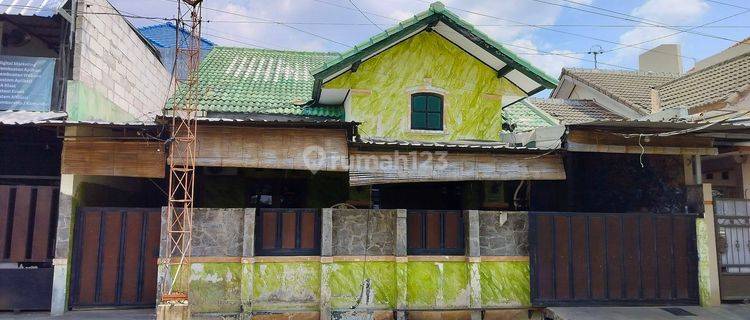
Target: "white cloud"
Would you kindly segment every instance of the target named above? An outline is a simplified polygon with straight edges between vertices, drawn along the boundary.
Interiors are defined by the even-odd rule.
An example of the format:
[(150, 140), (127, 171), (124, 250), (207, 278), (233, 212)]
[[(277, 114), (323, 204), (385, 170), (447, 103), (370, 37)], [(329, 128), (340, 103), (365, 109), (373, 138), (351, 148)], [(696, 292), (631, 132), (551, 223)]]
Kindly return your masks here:
[(549, 75), (555, 77), (559, 76), (560, 72), (563, 67), (579, 67), (582, 63), (583, 55), (575, 53), (569, 50), (563, 50), (555, 49), (539, 51), (539, 49), (531, 39), (519, 39), (512, 42), (509, 48)]
[[(372, 36), (380, 30), (368, 24), (366, 19), (358, 12), (352, 8), (348, 0), (270, 0), (264, 1), (212, 0), (204, 4), (204, 20), (215, 20), (204, 24), (204, 36), (220, 45), (237, 46), (247, 46), (252, 43), (266, 47), (295, 50), (326, 51), (342, 51), (348, 48), (327, 40), (277, 24), (259, 23), (248, 23), (255, 20), (244, 16), (258, 17), (278, 21), (347, 23), (362, 24), (353, 26), (306, 24), (294, 26), (336, 41), (353, 45)], [(527, 0), (506, 1), (490, 0), (463, 1), (459, 0), (442, 0), (449, 9), (501, 43), (513, 43), (536, 50), (536, 48), (563, 54), (573, 54), (567, 50), (559, 50), (549, 42), (542, 42), (532, 35), (538, 28), (522, 24), (554, 24), (562, 13), (562, 8)], [(427, 9), (431, 0), (353, 0), (361, 10), (403, 20)], [(174, 4), (168, 1), (140, 0), (111, 0), (115, 6), (131, 13), (154, 16), (174, 16)], [(561, 66), (579, 65), (580, 61), (547, 55), (528, 54), (523, 56), (550, 74), (557, 75)], [(379, 24), (394, 25), (397, 21), (368, 13), (369, 18)], [(151, 21), (136, 20), (136, 24), (143, 25), (155, 23)], [(524, 49), (509, 46), (510, 51), (519, 52)], [(235, 14), (214, 11), (207, 8), (215, 8)], [(593, 0), (575, 0), (581, 3), (591, 3)], [(520, 22), (522, 26), (506, 26)], [(219, 21), (233, 21), (245, 23), (228, 23)], [(230, 41), (222, 38), (235, 39)], [(466, 11), (480, 13), (473, 14)]]
[[(652, 23), (671, 25), (681, 25), (693, 23), (700, 20), (709, 9), (709, 5), (704, 0), (647, 0), (644, 4), (634, 9), (631, 14), (643, 19), (647, 19)], [(672, 29), (647, 27), (649, 28), (634, 28), (622, 34), (619, 38), (619, 42), (626, 45), (635, 45), (639, 47), (651, 48), (666, 43), (681, 43), (683, 34), (669, 35), (679, 32)], [(632, 63), (643, 50), (631, 47), (619, 50), (611, 62), (616, 63)], [(662, 38), (654, 41), (645, 42), (645, 41)], [(643, 23), (639, 25), (647, 25)]]

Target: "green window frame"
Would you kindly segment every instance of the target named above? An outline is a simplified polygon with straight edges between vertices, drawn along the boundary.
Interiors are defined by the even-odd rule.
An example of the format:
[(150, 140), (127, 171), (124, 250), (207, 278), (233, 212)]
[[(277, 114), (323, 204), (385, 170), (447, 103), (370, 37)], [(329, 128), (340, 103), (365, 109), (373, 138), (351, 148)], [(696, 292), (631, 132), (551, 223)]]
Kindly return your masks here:
[(443, 96), (433, 93), (416, 93), (411, 96), (411, 129), (416, 130), (428, 130), (443, 131)]

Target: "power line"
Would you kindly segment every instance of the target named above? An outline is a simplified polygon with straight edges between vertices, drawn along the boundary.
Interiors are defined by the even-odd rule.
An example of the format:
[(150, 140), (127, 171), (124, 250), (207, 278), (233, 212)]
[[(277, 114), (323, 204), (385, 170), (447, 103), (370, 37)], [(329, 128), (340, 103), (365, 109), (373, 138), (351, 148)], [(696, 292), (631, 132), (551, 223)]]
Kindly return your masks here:
[(706, 0), (706, 1), (714, 3), (723, 5), (737, 8), (741, 9), (750, 10), (750, 8), (748, 7), (741, 6), (724, 2), (720, 1), (712, 0)]
[[(491, 15), (473, 11), (455, 7), (449, 7), (449, 8), (460, 11), (472, 14), (495, 19), (502, 21), (507, 21), (515, 23), (523, 24), (527, 26), (536, 28), (574, 36), (608, 43), (622, 46), (626, 45), (621, 43), (614, 41), (589, 36), (571, 32), (559, 30), (555, 29), (532, 24), (528, 24), (510, 19), (497, 17)], [(645, 51), (649, 51), (660, 52), (667, 55), (675, 55), (674, 53), (664, 52), (658, 51), (651, 48), (646, 48), (634, 46), (632, 47)], [(698, 60), (694, 57), (679, 54), (675, 56), (678, 56), (694, 60)], [(418, 0), (416, 1), (427, 2), (424, 0)], [(582, 54), (587, 52), (577, 52)]]
[(384, 31), (384, 29), (380, 27), (380, 26), (376, 24), (355, 4), (353, 0), (349, 0), (349, 2), (362, 16), (374, 26), (379, 29), (379, 30)]
[[(633, 46), (642, 44), (655, 41), (666, 38), (671, 37), (683, 33), (683, 31), (679, 31), (673, 33), (662, 36), (648, 40), (643, 41), (630, 45), (626, 45), (608, 50), (605, 52), (610, 52), (626, 48)], [(708, 25), (726, 20), (745, 13), (750, 12), (750, 8), (748, 10), (728, 16), (715, 20), (709, 22), (703, 25)], [(689, 30), (697, 29), (703, 27), (701, 25), (688, 29)]]
[[(323, 0), (312, 0), (314, 1), (332, 6), (352, 11), (357, 11), (359, 10), (350, 7), (327, 1)], [(396, 18), (395, 18), (384, 15), (381, 14), (368, 11), (362, 11), (362, 12), (375, 16), (383, 18), (392, 20), (397, 22), (401, 20)]]
[(566, 8), (598, 15), (629, 21), (642, 23), (674, 30), (703, 36), (737, 43), (739, 41), (725, 37), (697, 32), (694, 32), (678, 28), (669, 27), (659, 22), (644, 18), (639, 17), (624, 13), (592, 5), (585, 4), (570, 0), (560, 0), (579, 6), (596, 9), (601, 11), (613, 13), (622, 16), (618, 16), (584, 9), (575, 6), (571, 6), (547, 1), (545, 0), (530, 0), (540, 3)]
[[(251, 16), (229, 11), (221, 9), (214, 8), (208, 7), (204, 7), (201, 9), (224, 13), (236, 16), (252, 19), (271, 22), (275, 24), (284, 26), (291, 29), (325, 40), (351, 49), (352, 46), (339, 41), (334, 40), (321, 35), (316, 34), (289, 24), (264, 18)], [(173, 3), (176, 1), (170, 0), (161, 0), (164, 1)]]

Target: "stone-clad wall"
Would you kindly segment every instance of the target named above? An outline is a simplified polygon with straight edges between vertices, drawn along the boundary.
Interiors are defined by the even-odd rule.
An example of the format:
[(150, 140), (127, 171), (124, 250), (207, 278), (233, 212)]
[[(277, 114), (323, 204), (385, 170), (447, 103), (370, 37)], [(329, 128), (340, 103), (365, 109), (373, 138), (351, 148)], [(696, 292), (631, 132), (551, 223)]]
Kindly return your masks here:
[[(396, 210), (370, 210), (344, 209), (342, 210), (333, 210), (332, 217), (332, 250), (334, 255), (395, 255), (396, 225)], [(367, 232), (368, 224), (370, 232)]]
[(508, 212), (480, 211), (479, 216), (479, 228), (480, 250), (482, 256), (524, 256), (528, 255), (528, 214), (524, 212)]
[(192, 255), (197, 257), (214, 256), (242, 256), (244, 215), (246, 209), (219, 209), (195, 208), (193, 217), (192, 250)]

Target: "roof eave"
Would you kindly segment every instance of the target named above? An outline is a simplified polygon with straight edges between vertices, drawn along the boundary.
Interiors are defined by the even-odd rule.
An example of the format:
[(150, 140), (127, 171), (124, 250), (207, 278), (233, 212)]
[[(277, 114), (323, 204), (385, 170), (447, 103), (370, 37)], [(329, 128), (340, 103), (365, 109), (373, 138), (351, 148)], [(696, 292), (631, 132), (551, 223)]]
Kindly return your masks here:
[[(411, 23), (392, 34), (364, 47), (357, 52), (331, 65), (321, 67), (312, 71), (314, 78), (322, 83), (327, 78), (348, 69), (352, 64), (365, 58), (391, 45), (400, 40), (405, 36), (426, 27), (441, 22), (446, 24), (477, 45), (539, 84), (539, 87), (526, 93), (530, 95), (534, 94), (545, 89), (554, 89), (558, 83), (557, 79), (551, 77), (516, 55), (470, 25), (447, 11), (435, 11), (431, 9), (427, 15)], [(319, 98), (315, 94), (314, 99)], [(418, 17), (425, 13), (414, 16)], [(390, 32), (386, 29), (385, 33)]]

